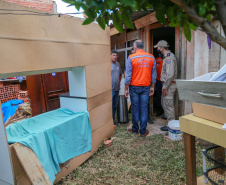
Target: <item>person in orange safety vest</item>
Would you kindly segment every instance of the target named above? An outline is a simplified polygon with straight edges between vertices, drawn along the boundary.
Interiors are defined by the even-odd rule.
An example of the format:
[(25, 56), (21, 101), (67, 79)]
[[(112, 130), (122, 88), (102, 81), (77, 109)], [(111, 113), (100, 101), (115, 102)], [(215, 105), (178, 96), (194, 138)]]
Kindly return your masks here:
[[(145, 136), (149, 134), (149, 130), (146, 130), (148, 118), (148, 101), (150, 96), (154, 94), (154, 88), (156, 81), (157, 74), (156, 67), (156, 62), (154, 56), (150, 54), (143, 51), (144, 43), (140, 40), (136, 40), (134, 43), (134, 47), (135, 53), (129, 56), (126, 63), (125, 87), (125, 96), (127, 99), (130, 92), (130, 96), (132, 108), (132, 122), (133, 124), (132, 129), (128, 129), (129, 132), (136, 133), (140, 132), (140, 136)], [(138, 124), (140, 120), (140, 129)], [(128, 90), (129, 87), (129, 92)]]

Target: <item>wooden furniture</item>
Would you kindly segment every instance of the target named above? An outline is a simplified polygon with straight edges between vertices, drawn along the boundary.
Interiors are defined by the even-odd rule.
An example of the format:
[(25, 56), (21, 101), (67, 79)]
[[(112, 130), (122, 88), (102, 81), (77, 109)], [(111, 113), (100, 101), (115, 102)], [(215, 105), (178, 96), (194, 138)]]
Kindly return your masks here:
[(35, 116), (48, 111), (54, 110), (58, 108), (60, 108), (60, 103), (59, 98), (58, 96), (67, 92), (68, 92), (69, 87), (68, 86), (68, 76), (67, 72), (57, 72), (59, 73), (55, 73), (35, 75), (27, 76), (26, 80), (27, 86), (32, 112), (32, 116)]
[(185, 156), (186, 178), (186, 185), (196, 185), (197, 183), (196, 170), (196, 160), (195, 141), (195, 137), (198, 137), (205, 140), (215, 144), (223, 147), (226, 148), (226, 130), (222, 130), (222, 124), (221, 124), (196, 117), (191, 114), (188, 115), (180, 117), (180, 130), (185, 133), (184, 134)]

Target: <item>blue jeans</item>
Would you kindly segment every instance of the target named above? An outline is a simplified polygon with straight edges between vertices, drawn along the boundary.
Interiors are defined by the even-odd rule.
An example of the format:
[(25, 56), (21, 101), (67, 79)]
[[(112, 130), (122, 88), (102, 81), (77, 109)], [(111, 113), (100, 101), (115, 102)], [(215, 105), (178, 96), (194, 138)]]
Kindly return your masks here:
[(132, 130), (137, 133), (138, 133), (139, 126), (138, 123), (140, 120), (140, 135), (145, 134), (147, 125), (148, 115), (148, 104), (149, 98), (150, 86), (129, 86), (129, 90), (132, 108), (132, 124), (133, 122)]
[(118, 103), (119, 99), (119, 91), (112, 91), (112, 113), (114, 123), (115, 121), (115, 115)]

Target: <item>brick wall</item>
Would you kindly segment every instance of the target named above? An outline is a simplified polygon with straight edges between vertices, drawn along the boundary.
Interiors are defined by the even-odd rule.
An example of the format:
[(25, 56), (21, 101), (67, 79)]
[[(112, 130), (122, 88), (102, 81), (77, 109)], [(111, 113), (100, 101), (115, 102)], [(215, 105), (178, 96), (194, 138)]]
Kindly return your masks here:
[(28, 7), (33, 8), (44, 11), (54, 13), (53, 6), (53, 0), (3, 0), (3, 1), (12, 3)]

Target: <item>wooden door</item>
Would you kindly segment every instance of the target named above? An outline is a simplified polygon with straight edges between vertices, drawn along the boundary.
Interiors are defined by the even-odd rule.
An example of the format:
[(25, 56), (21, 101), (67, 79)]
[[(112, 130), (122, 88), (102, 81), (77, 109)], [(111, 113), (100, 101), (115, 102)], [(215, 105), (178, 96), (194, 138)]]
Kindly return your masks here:
[(32, 111), (32, 116), (35, 116), (48, 111), (54, 110), (58, 108), (60, 108), (60, 104), (58, 95), (68, 92), (68, 87), (69, 89), (68, 82), (68, 77), (67, 72), (60, 72), (56, 73), (52, 73), (48, 74), (38, 75), (27, 76), (27, 88), (30, 100)]
[(42, 75), (43, 81), (44, 92), (46, 105), (47, 111), (55, 110), (56, 109), (60, 107), (59, 95), (67, 92), (67, 82), (66, 73), (68, 72), (57, 72), (59, 73), (46, 74)]
[(33, 75), (31, 76), (27, 76), (26, 79), (28, 93), (30, 101), (30, 105), (32, 110), (32, 116), (36, 116), (37, 115), (46, 112), (46, 107), (44, 93), (42, 78), (42, 75)]

